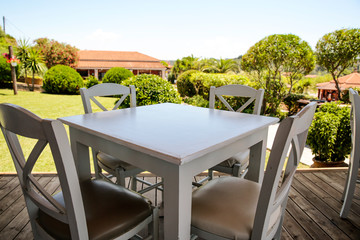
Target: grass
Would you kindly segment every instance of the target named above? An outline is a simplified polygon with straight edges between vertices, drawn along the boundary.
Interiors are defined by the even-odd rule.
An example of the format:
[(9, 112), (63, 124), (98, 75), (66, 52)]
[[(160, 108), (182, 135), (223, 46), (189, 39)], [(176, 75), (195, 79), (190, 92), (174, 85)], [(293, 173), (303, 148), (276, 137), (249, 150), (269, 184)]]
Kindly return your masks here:
[[(48, 118), (55, 119), (66, 116), (79, 115), (84, 113), (83, 107), (80, 95), (59, 95), (36, 92), (18, 91), (18, 95), (13, 95), (13, 90), (7, 89), (0, 89), (0, 103), (10, 103), (18, 105), (25, 108), (43, 118)], [(0, 152), (2, 153), (0, 156), (0, 172), (15, 172), (15, 168), (4, 138), (2, 134), (0, 134)], [(34, 168), (33, 172), (55, 172), (55, 167), (53, 163), (49, 147), (47, 147), (39, 159)], [(35, 141), (31, 139), (20, 138), (19, 140), (23, 147), (25, 156), (28, 156), (35, 143)], [(113, 106), (114, 102), (114, 98), (103, 97), (101, 98), (97, 98), (105, 107), (109, 108)], [(300, 163), (300, 168), (307, 167), (309, 166)], [(95, 112), (100, 110), (97, 106), (93, 107)]]
[[(13, 90), (7, 89), (0, 89), (0, 103), (10, 103), (18, 105), (27, 109), (42, 118), (47, 118), (56, 119), (60, 117), (83, 114), (84, 112), (80, 95), (59, 95), (36, 92), (18, 91), (17, 95), (13, 95)], [(15, 168), (4, 138), (2, 134), (0, 134), (0, 172), (15, 172)], [(49, 147), (47, 147), (39, 159), (34, 168), (34, 172), (55, 172), (55, 167), (53, 163)], [(27, 157), (35, 143), (35, 140), (20, 138), (19, 140), (23, 147), (25, 156)], [(108, 107), (113, 106), (114, 100), (113, 98), (103, 97), (98, 99), (104, 106)], [(100, 111), (99, 108), (94, 108), (94, 111)]]

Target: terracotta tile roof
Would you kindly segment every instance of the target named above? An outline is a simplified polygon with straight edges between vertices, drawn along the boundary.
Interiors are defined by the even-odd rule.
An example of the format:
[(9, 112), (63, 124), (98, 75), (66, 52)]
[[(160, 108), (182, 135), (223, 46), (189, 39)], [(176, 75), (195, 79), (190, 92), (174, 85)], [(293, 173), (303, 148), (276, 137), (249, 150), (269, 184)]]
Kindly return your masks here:
[[(343, 90), (353, 87), (360, 88), (360, 74), (356, 72), (350, 74), (339, 78), (340, 89)], [(318, 89), (335, 90), (336, 90), (335, 81), (333, 80), (329, 82), (320, 83), (316, 85)]]
[(103, 51), (83, 50), (79, 50), (79, 61), (76, 67), (77, 69), (96, 68), (108, 69), (114, 67), (123, 67), (129, 69), (166, 69), (166, 67), (161, 63), (159, 59), (154, 58), (138, 52), (116, 51)]

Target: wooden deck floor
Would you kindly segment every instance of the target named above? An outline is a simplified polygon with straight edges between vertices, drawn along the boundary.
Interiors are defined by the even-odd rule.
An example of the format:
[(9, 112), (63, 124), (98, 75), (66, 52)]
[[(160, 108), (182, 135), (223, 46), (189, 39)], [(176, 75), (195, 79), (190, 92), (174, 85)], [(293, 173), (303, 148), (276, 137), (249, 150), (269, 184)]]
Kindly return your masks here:
[[(360, 187), (357, 186), (355, 197), (348, 220), (344, 220), (339, 217), (339, 212), (342, 204), (340, 200), (343, 189), (346, 174), (345, 170), (339, 170), (335, 171), (297, 171), (289, 197), (282, 233), (282, 239), (360, 239)], [(31, 230), (23, 196), (16, 176), (0, 175), (0, 239), (4, 240), (11, 239), (32, 239)], [(40, 182), (45, 185), (49, 192), (56, 192), (59, 188), (58, 178), (53, 176), (37, 176)], [(156, 194), (150, 193), (149, 197), (154, 198)], [(157, 194), (158, 200), (161, 200), (161, 194)]]

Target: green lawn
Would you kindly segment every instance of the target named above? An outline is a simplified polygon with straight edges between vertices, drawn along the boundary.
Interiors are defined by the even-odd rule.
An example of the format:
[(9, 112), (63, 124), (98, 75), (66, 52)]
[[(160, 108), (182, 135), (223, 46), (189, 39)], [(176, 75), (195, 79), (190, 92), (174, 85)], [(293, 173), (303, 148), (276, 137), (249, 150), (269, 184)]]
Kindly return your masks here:
[[(36, 92), (18, 91), (18, 95), (13, 95), (13, 90), (5, 89), (0, 89), (0, 103), (12, 103), (28, 109), (42, 118), (47, 118), (56, 119), (60, 117), (83, 114), (84, 112), (80, 95), (59, 95)], [(15, 172), (15, 168), (13, 163), (3, 135), (0, 133), (0, 172)], [(55, 172), (55, 167), (52, 162), (50, 150), (46, 148), (34, 168), (34, 172)], [(35, 141), (27, 139), (20, 139), (21, 144), (23, 144), (25, 157), (29, 154)], [(113, 98), (108, 98), (105, 97), (97, 99), (107, 107), (113, 106), (114, 100)], [(94, 108), (97, 112), (100, 108)]]
[[(13, 103), (29, 110), (43, 118), (47, 118), (56, 119), (60, 117), (83, 114), (84, 113), (80, 95), (59, 95), (36, 92), (18, 91), (18, 95), (14, 95), (12, 90), (6, 89), (0, 89), (0, 103)], [(2, 134), (0, 134), (0, 172), (15, 172), (15, 168), (8, 149)], [(34, 168), (34, 172), (55, 172), (55, 167), (52, 160), (49, 148), (47, 146)], [(36, 142), (29, 139), (24, 139), (20, 138), (20, 141), (24, 148), (24, 153), (27, 157), (35, 143)], [(109, 108), (114, 105), (114, 98), (97, 98), (103, 105)], [(101, 111), (96, 105), (93, 111)], [(300, 164), (300, 168), (309, 166)]]

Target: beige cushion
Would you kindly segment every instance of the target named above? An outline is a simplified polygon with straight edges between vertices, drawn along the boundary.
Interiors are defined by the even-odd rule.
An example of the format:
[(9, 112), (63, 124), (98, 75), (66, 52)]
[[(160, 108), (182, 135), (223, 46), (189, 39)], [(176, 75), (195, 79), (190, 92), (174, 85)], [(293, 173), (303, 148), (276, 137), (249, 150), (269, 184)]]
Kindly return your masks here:
[(219, 164), (218, 165), (226, 167), (233, 167), (235, 163), (240, 163), (241, 166), (248, 166), (249, 162), (249, 155), (250, 151), (249, 150), (245, 150), (247, 151), (237, 153), (237, 154), (230, 158), (224, 161)]
[[(201, 187), (194, 191), (192, 201), (192, 226), (207, 232), (231, 239), (250, 239), (254, 221), (257, 204), (260, 192), (260, 184), (244, 179), (233, 177), (221, 177), (212, 180), (202, 187)], [(270, 219), (269, 229), (274, 226), (280, 215), (280, 206), (272, 215)]]
[(102, 152), (100, 152), (97, 154), (97, 158), (102, 164), (111, 169), (115, 169), (120, 167), (124, 169), (126, 172), (126, 170), (128, 171), (134, 169), (136, 169), (136, 167), (120, 160), (112, 156)]
[[(100, 180), (95, 180), (91, 181), (87, 181), (81, 184), (81, 188), (89, 236), (90, 239), (111, 239), (131, 229), (146, 218), (151, 215), (152, 212), (151, 207), (149, 202), (139, 195), (125, 188)], [(70, 233), (69, 226), (53, 218), (40, 210), (38, 221), (41, 226), (51, 235), (55, 237), (55, 239), (70, 239)], [(62, 191), (54, 197), (58, 202), (64, 206)]]

